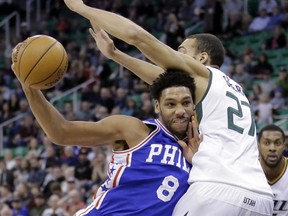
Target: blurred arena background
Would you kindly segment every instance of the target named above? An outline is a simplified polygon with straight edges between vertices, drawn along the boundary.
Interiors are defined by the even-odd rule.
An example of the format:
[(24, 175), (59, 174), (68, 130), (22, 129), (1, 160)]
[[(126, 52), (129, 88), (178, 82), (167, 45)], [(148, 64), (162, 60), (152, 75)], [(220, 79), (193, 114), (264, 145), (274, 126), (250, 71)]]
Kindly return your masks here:
[[(63, 204), (63, 210), (70, 216), (75, 210), (72, 206), (79, 208), (90, 199), (93, 193), (106, 177), (105, 163), (109, 158), (111, 150), (107, 147), (99, 147), (91, 149), (80, 149), (76, 147), (62, 147), (54, 145), (47, 138), (31, 114), (29, 107), (19, 84), (10, 68), (11, 63), (10, 58), (13, 47), (31, 35), (42, 34), (53, 36), (63, 44), (69, 56), (69, 68), (62, 82), (54, 88), (45, 91), (45, 95), (60, 111), (69, 120), (97, 121), (109, 115), (120, 114), (132, 115), (142, 119), (153, 117), (153, 104), (150, 99), (147, 85), (130, 72), (101, 55), (88, 31), (90, 25), (88, 21), (67, 9), (62, 0), (0, 0), (0, 143), (1, 169), (5, 169), (11, 179), (5, 182), (0, 178), (0, 208), (3, 203), (13, 203), (13, 193), (18, 192), (23, 206), (33, 215), (36, 197), (58, 200)], [(205, 32), (214, 33), (222, 40), (226, 50), (225, 62), (220, 69), (242, 85), (250, 101), (258, 131), (267, 124), (273, 123), (281, 127), (288, 137), (288, 0), (118, 0), (86, 0), (86, 4), (118, 13), (136, 22), (175, 50), (187, 35)], [(145, 59), (138, 51), (121, 41), (115, 40), (116, 46), (129, 54)], [(58, 194), (56, 198), (51, 194)]]

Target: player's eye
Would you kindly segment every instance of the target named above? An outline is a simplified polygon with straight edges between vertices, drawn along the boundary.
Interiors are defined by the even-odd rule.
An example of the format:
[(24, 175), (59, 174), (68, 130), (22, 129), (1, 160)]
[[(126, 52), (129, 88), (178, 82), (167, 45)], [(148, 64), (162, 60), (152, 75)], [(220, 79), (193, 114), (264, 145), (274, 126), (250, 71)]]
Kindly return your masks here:
[(167, 106), (170, 107), (174, 107), (174, 104), (172, 103), (168, 103)]
[(283, 143), (283, 142), (279, 140), (275, 142), (276, 147), (277, 146), (281, 146)]
[(183, 101), (183, 106), (190, 106), (191, 105), (191, 101), (185, 101), (184, 103)]

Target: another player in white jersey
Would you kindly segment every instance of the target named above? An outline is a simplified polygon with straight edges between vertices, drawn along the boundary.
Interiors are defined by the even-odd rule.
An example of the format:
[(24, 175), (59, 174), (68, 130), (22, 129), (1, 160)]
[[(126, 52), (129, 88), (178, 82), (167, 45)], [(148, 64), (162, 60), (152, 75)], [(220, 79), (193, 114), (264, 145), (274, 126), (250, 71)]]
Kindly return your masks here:
[[(72, 10), (90, 20), (94, 27), (99, 26), (102, 30), (93, 35), (100, 50), (108, 57), (123, 65), (149, 84), (162, 72), (170, 68), (177, 68), (190, 73), (194, 77), (196, 85), (196, 96), (197, 112), (200, 132), (204, 135), (203, 141), (193, 159), (193, 167), (190, 173), (190, 188), (177, 205), (174, 212), (175, 216), (192, 215), (271, 215), (273, 207), (272, 191), (267, 182), (264, 173), (258, 160), (258, 153), (255, 127), (248, 101), (243, 92), (242, 88), (219, 70), (224, 58), (224, 47), (218, 38), (209, 34), (200, 34), (189, 37), (182, 43), (177, 51), (164, 44), (142, 28), (126, 18), (110, 12), (86, 6), (81, 0), (64, 0), (67, 6)], [(116, 49), (103, 30), (119, 39), (137, 47), (153, 64), (132, 58)], [(204, 67), (209, 65), (214, 67)]]
[(285, 135), (283, 130), (279, 127), (275, 125), (267, 125), (260, 130), (258, 137), (258, 142), (260, 154), (260, 162), (265, 173), (267, 179), (273, 191), (274, 197), (274, 203), (273, 216), (288, 216), (288, 165), (287, 167), (288, 159), (282, 155), (287, 146), (287, 143), (285, 143)]

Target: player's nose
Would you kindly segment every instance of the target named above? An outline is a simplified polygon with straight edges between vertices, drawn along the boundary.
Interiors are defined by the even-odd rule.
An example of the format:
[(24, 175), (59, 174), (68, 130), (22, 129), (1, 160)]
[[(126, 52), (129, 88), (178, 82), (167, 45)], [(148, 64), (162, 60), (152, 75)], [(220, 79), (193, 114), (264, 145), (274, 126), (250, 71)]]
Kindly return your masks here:
[(183, 116), (185, 113), (186, 112), (183, 106), (179, 105), (177, 106), (176, 107), (175, 114), (179, 116)]
[(274, 143), (273, 143), (269, 145), (269, 150), (273, 152), (276, 151), (276, 147)]

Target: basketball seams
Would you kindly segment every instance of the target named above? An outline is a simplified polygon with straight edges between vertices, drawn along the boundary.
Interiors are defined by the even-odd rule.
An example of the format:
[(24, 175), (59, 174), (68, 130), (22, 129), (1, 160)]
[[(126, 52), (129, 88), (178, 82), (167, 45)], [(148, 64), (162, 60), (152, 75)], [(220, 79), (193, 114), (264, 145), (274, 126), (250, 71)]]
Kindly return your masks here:
[[(17, 52), (13, 53), (13, 59), (15, 64), (15, 68), (19, 69), (16, 74), (20, 80), (22, 84), (32, 88), (41, 90), (48, 89), (54, 86), (62, 80), (67, 70), (68, 66), (68, 56), (65, 49), (61, 43), (53, 37), (46, 35), (36, 35), (28, 38), (20, 44), (16, 46)], [(36, 39), (41, 38), (40, 41)]]
[(58, 41), (56, 39), (48, 48), (40, 57), (34, 65), (30, 70), (26, 76), (24, 80), (24, 84), (25, 82), (29, 76), (32, 72), (33, 70), (36, 66), (46, 54)]
[(59, 65), (58, 66), (53, 73), (52, 72), (49, 76), (42, 80), (41, 81), (30, 84), (29, 87), (33, 87), (31, 86), (39, 84), (47, 80), (51, 77), (56, 73), (57, 73), (57, 72), (62, 65), (63, 62), (66, 58), (65, 59), (66, 51), (63, 49), (62, 53), (63, 52), (62, 58)]
[[(20, 80), (21, 73), (20, 68), (21, 60), (23, 55), (26, 50), (27, 47), (34, 41), (42, 37), (35, 37), (37, 38), (33, 38), (26, 46), (23, 50), (21, 54), (20, 55), (18, 63), (18, 74), (17, 74)], [(21, 50), (21, 47), (20, 48)]]

